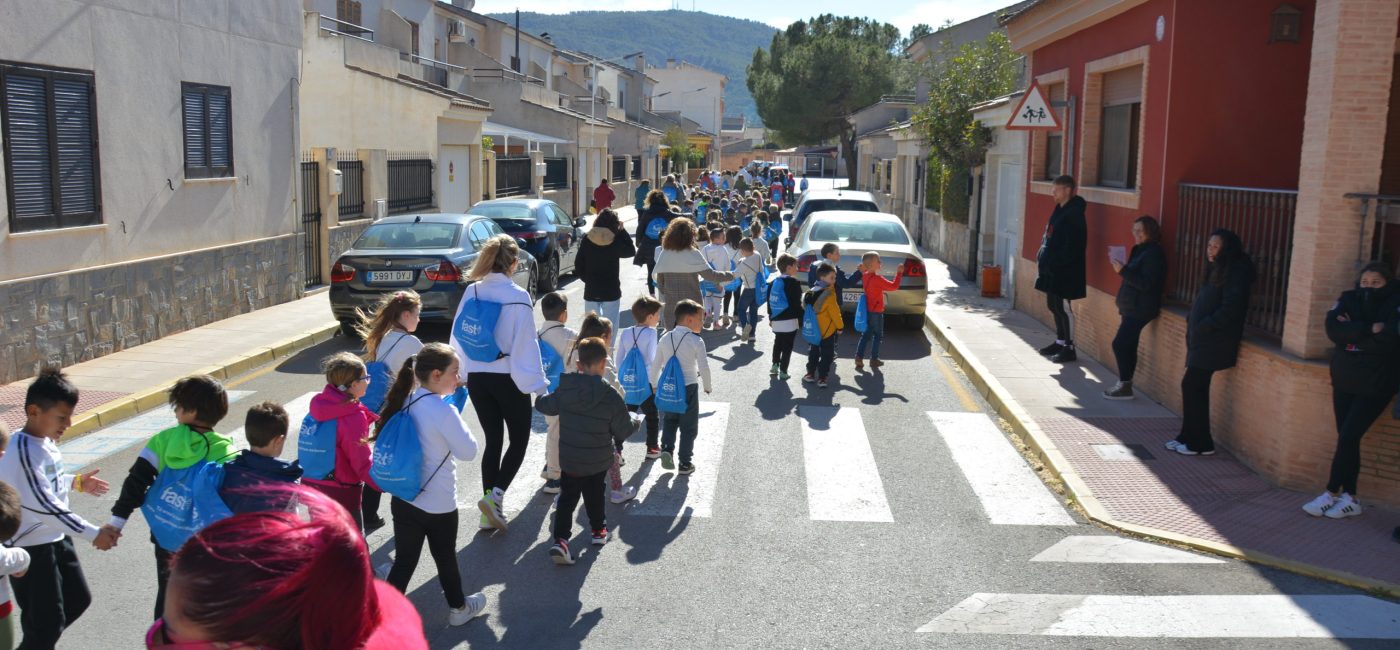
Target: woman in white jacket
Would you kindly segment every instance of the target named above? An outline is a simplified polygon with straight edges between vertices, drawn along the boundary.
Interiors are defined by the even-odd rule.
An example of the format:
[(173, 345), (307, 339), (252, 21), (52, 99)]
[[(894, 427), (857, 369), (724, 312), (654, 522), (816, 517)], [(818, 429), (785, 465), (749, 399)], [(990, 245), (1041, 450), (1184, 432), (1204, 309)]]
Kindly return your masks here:
[(689, 299), (698, 303), (703, 301), (699, 282), (702, 278), (711, 282), (722, 283), (732, 281), (735, 276), (726, 269), (722, 271), (711, 268), (695, 245), (697, 232), (694, 222), (685, 218), (671, 220), (662, 238), (662, 245), (657, 247), (655, 275), (659, 297), (663, 303), (662, 322), (665, 329), (672, 329), (675, 324), (674, 308), (680, 301)]

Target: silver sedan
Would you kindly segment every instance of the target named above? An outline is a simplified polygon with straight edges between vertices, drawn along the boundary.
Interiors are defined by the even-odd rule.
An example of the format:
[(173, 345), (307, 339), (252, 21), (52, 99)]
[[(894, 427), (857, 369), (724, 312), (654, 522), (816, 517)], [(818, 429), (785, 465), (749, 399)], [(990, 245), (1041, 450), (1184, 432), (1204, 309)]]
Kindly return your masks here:
[[(890, 280), (901, 266), (904, 272), (899, 288), (886, 294), (886, 314), (921, 318), (925, 312), (928, 286), (926, 271), (921, 254), (900, 219), (893, 214), (856, 211), (824, 211), (815, 213), (801, 224), (788, 251), (798, 258), (798, 277), (806, 288), (810, 268), (821, 260), (820, 251), (825, 244), (834, 243), (840, 247), (840, 268), (848, 274), (860, 265), (863, 254), (869, 252), (879, 253), (882, 264), (882, 274)], [(842, 311), (853, 311), (862, 292), (860, 288), (843, 288), (841, 298)]]

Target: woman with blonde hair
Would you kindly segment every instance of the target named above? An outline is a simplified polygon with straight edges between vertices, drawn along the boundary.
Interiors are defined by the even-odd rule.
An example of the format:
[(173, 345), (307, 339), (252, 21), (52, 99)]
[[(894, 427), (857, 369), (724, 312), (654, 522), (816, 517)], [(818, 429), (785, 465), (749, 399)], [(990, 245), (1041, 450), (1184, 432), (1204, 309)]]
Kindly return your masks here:
[(720, 283), (732, 281), (735, 275), (727, 270), (721, 271), (712, 268), (695, 245), (697, 232), (695, 224), (690, 219), (674, 219), (667, 227), (661, 241), (661, 245), (655, 248), (656, 263), (655, 276), (659, 297), (664, 305), (662, 321), (665, 328), (670, 330), (675, 324), (675, 306), (685, 299), (699, 303), (702, 299), (700, 279)]

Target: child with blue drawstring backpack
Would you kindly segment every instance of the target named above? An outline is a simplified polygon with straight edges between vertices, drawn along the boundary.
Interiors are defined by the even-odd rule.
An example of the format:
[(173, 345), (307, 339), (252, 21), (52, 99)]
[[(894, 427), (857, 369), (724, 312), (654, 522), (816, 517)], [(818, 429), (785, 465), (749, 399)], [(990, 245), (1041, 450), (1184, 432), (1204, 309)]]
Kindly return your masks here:
[(835, 350), (836, 337), (841, 330), (843, 322), (836, 285), (837, 272), (835, 266), (828, 262), (819, 262), (816, 271), (816, 282), (803, 298), (804, 308), (803, 325), (805, 338), (809, 344), (807, 372), (803, 379), (804, 383), (817, 383), (819, 388), (827, 388)]
[[(708, 244), (701, 249), (701, 255), (710, 268), (719, 271), (730, 271), (730, 258), (729, 249), (726, 245), (726, 232), (723, 226), (717, 224), (708, 228)], [(705, 311), (702, 327), (719, 329), (725, 325), (722, 312), (724, 291), (718, 283), (702, 279), (700, 283), (701, 293)]]
[(365, 364), (360, 358), (350, 352), (340, 352), (322, 361), (322, 369), (327, 383), (322, 392), (312, 398), (308, 415), (302, 421), (298, 439), (298, 459), (303, 469), (303, 483), (332, 498), (347, 509), (363, 532), (362, 501), (365, 484), (374, 486), (369, 473), (372, 465), (371, 450), (368, 440), (371, 426), (380, 417), (360, 402), (371, 381)]
[(755, 241), (751, 238), (745, 237), (739, 241), (740, 255), (736, 263), (736, 273), (741, 281), (737, 309), (740, 328), (739, 342), (748, 343), (753, 342), (759, 315), (757, 300), (759, 279), (766, 281), (767, 269), (762, 257), (755, 251)]
[(769, 311), (769, 318), (775, 337), (770, 376), (786, 381), (790, 378), (789, 369), (792, 353), (803, 316), (802, 290), (797, 275), (797, 259), (784, 252), (777, 257), (777, 272), (770, 277), (767, 304)]
[[(423, 342), (413, 334), (419, 325), (422, 304), (421, 297), (414, 290), (400, 290), (386, 296), (379, 303), (372, 316), (360, 314), (361, 322), (357, 330), (364, 342), (366, 367), (371, 379), (360, 402), (375, 413), (381, 412), (386, 393), (403, 363), (423, 348)], [(378, 515), (383, 494), (368, 484), (362, 497), (362, 518), (367, 532), (376, 530), (384, 526), (386, 522)]]
[(684, 475), (696, 471), (692, 461), (694, 442), (698, 432), (699, 390), (701, 382), (706, 395), (711, 393), (711, 377), (707, 360), (707, 347), (699, 332), (702, 320), (703, 308), (692, 300), (679, 301), (675, 308), (676, 327), (662, 336), (657, 345), (657, 352), (649, 369), (652, 385), (656, 387), (656, 407), (662, 414), (661, 459), (662, 467), (667, 470), (675, 469), (676, 437), (679, 428), (679, 473)]
[(662, 302), (644, 294), (632, 304), (631, 313), (635, 325), (619, 332), (615, 360), (625, 402), (633, 413), (643, 413), (646, 425), (646, 459), (656, 459), (660, 458), (659, 433), (659, 417), (655, 402), (655, 392), (649, 376), (649, 367), (656, 354), (659, 336), (657, 328), (660, 321)]
[(161, 530), (161, 521), (152, 521), (152, 506), (162, 502), (165, 490), (179, 487), (168, 483), (186, 472), (197, 472), (208, 464), (222, 464), (236, 455), (232, 437), (217, 433), (213, 429), (228, 413), (228, 400), (224, 387), (214, 378), (207, 376), (191, 376), (177, 381), (170, 390), (168, 399), (178, 424), (154, 435), (139, 454), (123, 483), (106, 529), (113, 529), (119, 533), (135, 510), (140, 507), (151, 525), (157, 573), (157, 592), (153, 617), (160, 618), (163, 614), (170, 559), (183, 541), (174, 532), (170, 538)]
[[(568, 301), (560, 292), (550, 292), (540, 299), (543, 321), (537, 332), (542, 360), (550, 392), (556, 389), (561, 375), (565, 370), (567, 357), (578, 336), (578, 332), (566, 325), (568, 318)], [(550, 494), (556, 494), (560, 491), (558, 455), (559, 422), (557, 416), (546, 416), (547, 429), (546, 450), (546, 464), (542, 476), (546, 481), (543, 491)]]
[[(582, 372), (579, 368), (579, 343), (585, 339), (597, 339), (607, 342), (613, 339), (614, 329), (610, 320), (594, 312), (590, 312), (585, 317), (579, 329), (577, 337), (566, 359), (566, 375), (572, 372)], [(621, 468), (625, 463), (622, 453), (624, 445), (620, 442), (616, 445), (614, 462), (608, 473), (608, 480), (611, 487), (611, 501), (616, 504), (623, 503), (635, 497), (636, 487), (624, 485), (621, 476)], [(624, 395), (624, 390), (620, 383), (618, 374), (609, 354), (604, 360), (601, 376), (605, 384), (620, 395)]]

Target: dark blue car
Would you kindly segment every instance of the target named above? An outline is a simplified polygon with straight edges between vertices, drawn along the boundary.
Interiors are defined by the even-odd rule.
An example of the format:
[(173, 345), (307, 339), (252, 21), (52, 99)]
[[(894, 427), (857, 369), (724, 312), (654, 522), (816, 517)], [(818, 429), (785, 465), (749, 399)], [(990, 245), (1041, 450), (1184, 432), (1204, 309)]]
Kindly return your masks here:
[(470, 208), (467, 214), (489, 217), (507, 233), (524, 242), (523, 246), (539, 263), (538, 289), (542, 294), (555, 290), (561, 275), (573, 273), (578, 249), (587, 231), (582, 230), (586, 223), (583, 218), (573, 219), (553, 201), (541, 199), (494, 199), (480, 202)]

